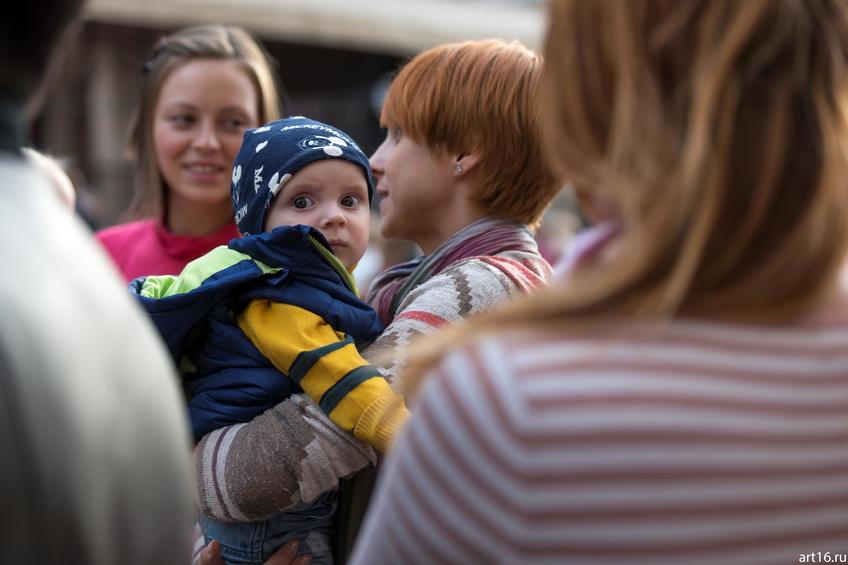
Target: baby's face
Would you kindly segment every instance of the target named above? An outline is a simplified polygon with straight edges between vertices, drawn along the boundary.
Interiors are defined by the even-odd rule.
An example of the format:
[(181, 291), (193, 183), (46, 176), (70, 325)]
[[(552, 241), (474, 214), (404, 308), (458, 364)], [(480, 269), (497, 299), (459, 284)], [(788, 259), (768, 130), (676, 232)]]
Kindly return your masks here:
[(273, 201), (266, 215), (264, 230), (270, 231), (279, 226), (301, 224), (310, 226), (319, 230), (331, 245), (333, 252), (350, 271), (363, 255), (368, 244), (370, 215), (367, 183), (362, 169), (354, 163), (340, 159), (324, 159), (312, 163), (302, 168), (284, 185)]

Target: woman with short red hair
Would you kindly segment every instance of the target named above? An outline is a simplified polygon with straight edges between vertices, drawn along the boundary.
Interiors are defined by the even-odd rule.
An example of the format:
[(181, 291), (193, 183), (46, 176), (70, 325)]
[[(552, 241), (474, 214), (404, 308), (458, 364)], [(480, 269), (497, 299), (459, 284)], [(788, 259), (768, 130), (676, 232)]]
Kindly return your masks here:
[[(539, 253), (531, 232), (561, 185), (543, 162), (538, 120), (541, 57), (520, 44), (488, 39), (440, 46), (414, 57), (399, 73), (389, 88), (380, 120), (388, 135), (371, 160), (381, 210), (381, 230), (383, 237), (415, 241), (425, 255), (387, 270), (375, 280), (368, 298), (386, 325), (385, 333), (362, 353), (393, 383), (406, 362), (403, 350), (412, 340), (490, 308), (546, 282), (551, 268)], [(220, 429), (206, 436), (199, 444), (197, 460), (201, 510), (221, 520), (260, 520), (301, 502), (332, 495), (340, 480), (377, 461), (373, 450), (339, 430), (306, 398), (298, 394), (248, 424)]]

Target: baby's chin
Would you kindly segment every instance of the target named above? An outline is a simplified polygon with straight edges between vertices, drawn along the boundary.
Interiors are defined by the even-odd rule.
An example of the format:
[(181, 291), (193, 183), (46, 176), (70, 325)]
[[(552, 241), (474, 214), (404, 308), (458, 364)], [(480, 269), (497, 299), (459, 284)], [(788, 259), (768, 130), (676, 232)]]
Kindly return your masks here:
[(345, 267), (348, 272), (352, 273), (355, 269), (357, 266), (359, 262), (359, 260), (351, 262), (340, 258), (340, 260)]
[(358, 263), (358, 261), (352, 262), (336, 254), (336, 256), (348, 271), (351, 272), (355, 269)]
[(351, 257), (351, 249), (347, 246), (334, 246), (330, 243), (330, 249), (339, 261), (344, 265), (347, 270), (352, 272), (361, 259), (361, 254), (357, 257)]

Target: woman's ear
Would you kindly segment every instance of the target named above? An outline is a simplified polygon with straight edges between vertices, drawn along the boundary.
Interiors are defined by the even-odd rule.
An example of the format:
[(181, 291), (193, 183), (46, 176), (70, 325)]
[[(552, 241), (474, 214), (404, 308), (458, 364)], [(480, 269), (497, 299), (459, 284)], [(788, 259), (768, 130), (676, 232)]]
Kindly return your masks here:
[(458, 177), (466, 174), (477, 166), (479, 162), (479, 155), (475, 150), (470, 152), (462, 153), (455, 156), (454, 163), (454, 175)]

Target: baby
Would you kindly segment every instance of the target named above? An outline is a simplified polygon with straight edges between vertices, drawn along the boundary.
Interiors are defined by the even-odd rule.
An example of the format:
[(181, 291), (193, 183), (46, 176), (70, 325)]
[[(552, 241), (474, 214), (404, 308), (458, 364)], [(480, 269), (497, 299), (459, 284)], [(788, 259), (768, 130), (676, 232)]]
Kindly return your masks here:
[[(408, 415), (402, 399), (392, 391), (386, 380), (357, 353), (383, 330), (374, 311), (359, 300), (351, 272), (367, 247), (373, 182), (367, 158), (348, 135), (323, 123), (298, 117), (279, 120), (246, 132), (233, 169), (232, 199), (237, 223), (243, 236), (190, 263), (179, 276), (141, 277), (129, 285), (153, 319), (182, 373), (195, 440), (216, 428), (250, 420), (299, 390), (305, 391), (338, 426), (384, 452)], [(298, 537), (302, 553), (312, 554), (314, 563), (331, 562), (329, 535), (336, 503), (333, 493), (261, 523), (223, 523), (203, 517), (201, 523), (207, 541), (220, 540), (224, 558), (244, 563), (261, 563), (286, 541)]]

